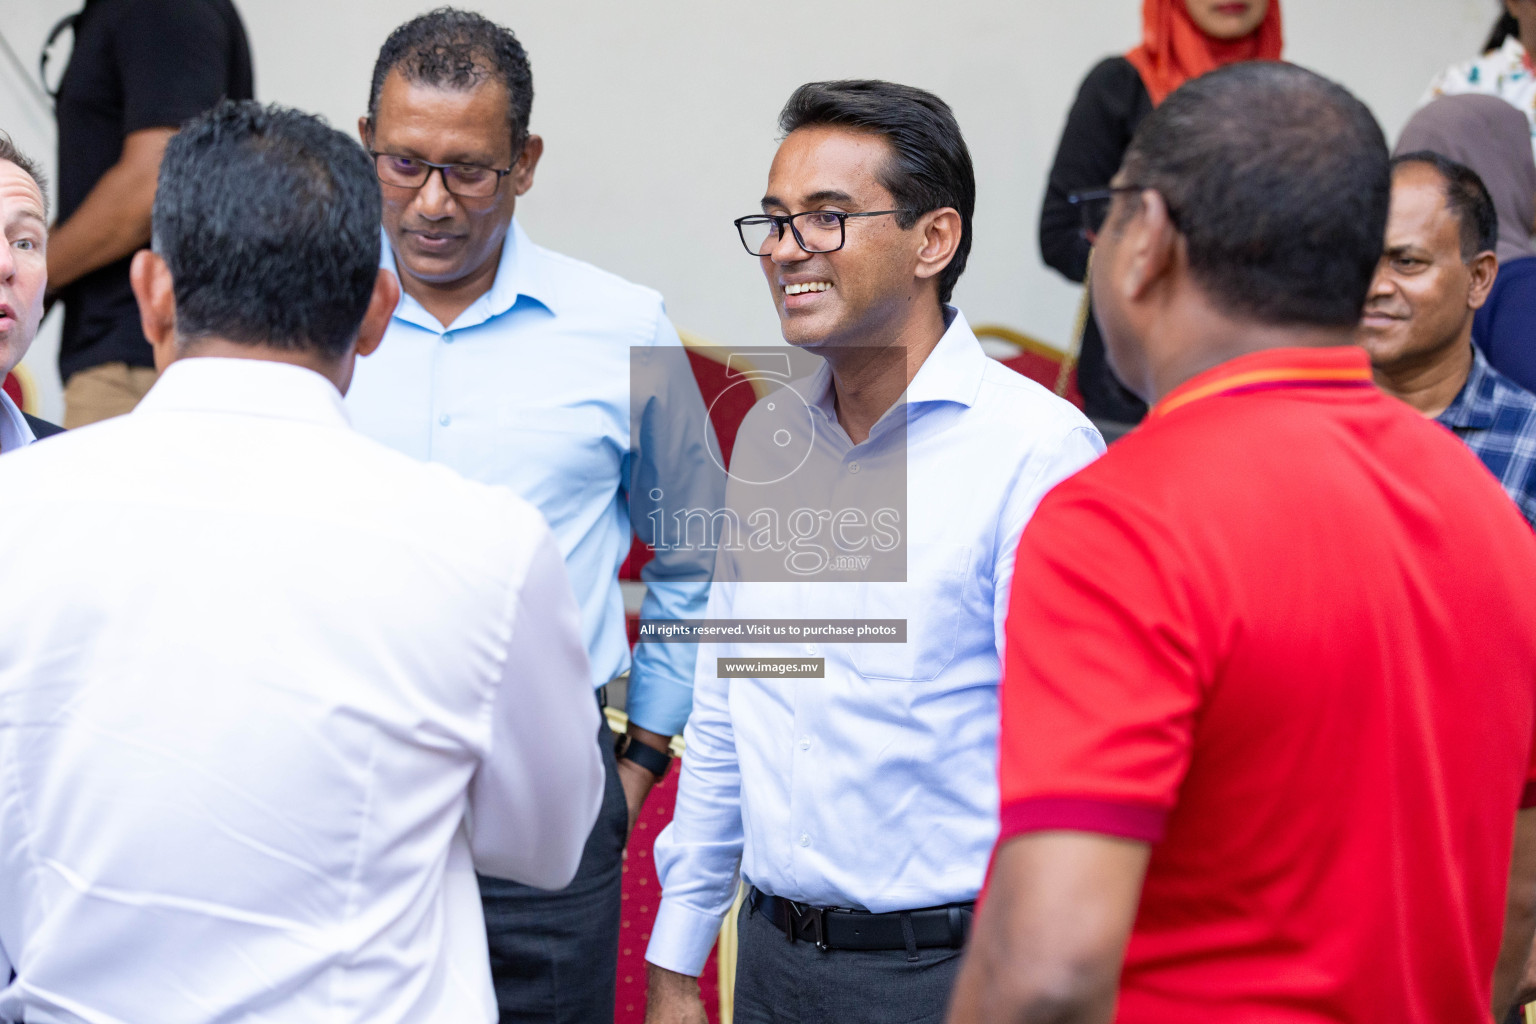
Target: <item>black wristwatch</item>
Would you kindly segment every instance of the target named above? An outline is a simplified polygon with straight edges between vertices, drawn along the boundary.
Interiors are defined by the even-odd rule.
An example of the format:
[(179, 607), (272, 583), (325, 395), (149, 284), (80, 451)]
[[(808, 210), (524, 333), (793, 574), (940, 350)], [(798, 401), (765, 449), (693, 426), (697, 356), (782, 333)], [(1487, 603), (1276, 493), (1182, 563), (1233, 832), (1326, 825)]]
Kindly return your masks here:
[(665, 776), (673, 759), (670, 755), (641, 742), (636, 741), (626, 734), (619, 737), (616, 743), (616, 755), (621, 760), (628, 760), (654, 775), (659, 780)]

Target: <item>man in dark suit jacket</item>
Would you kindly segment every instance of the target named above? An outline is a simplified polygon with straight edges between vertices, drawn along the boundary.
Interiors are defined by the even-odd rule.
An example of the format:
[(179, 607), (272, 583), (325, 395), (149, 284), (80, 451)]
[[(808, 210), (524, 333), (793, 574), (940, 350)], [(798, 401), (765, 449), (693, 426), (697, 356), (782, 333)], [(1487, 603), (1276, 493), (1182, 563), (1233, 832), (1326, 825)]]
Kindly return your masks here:
[[(34, 162), (18, 151), (6, 134), (0, 131), (0, 237), (0, 322), (0, 380), (25, 356), (40, 323), (47, 280), (46, 254), (47, 240), (47, 196), (41, 173)], [(22, 413), (9, 398), (0, 390), (0, 453), (31, 443), (35, 439), (59, 432), (60, 428)]]

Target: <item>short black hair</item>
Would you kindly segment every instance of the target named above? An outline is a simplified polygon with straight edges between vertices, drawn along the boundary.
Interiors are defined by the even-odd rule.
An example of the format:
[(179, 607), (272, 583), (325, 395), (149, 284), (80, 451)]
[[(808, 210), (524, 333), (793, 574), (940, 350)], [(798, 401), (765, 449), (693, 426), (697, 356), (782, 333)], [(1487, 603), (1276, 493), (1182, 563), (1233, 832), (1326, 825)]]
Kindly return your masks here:
[(1142, 123), (1131, 143), (1122, 168), (1124, 183), (1161, 192), (1186, 243), (1192, 275), (1214, 300), (1241, 316), (1276, 325), (1351, 326), (1357, 323), (1381, 253), (1390, 197), (1389, 153), (1381, 129), (1365, 105), (1339, 85), (1297, 66), (1276, 62), (1242, 62), (1192, 80), (1174, 92)]
[(371, 298), (379, 265), (381, 201), (372, 161), (356, 141), (302, 111), (248, 101), (226, 101), (186, 124), (166, 145), (153, 206), (153, 249), (165, 260), (173, 279), (178, 333), (182, 342), (208, 337), (291, 350), (317, 351), (332, 360), (344, 354), (354, 338)]
[(510, 99), (509, 117), (514, 159), (518, 155), (527, 136), (533, 98), (533, 80), (527, 53), (512, 31), (476, 13), (442, 6), (405, 23), (392, 32), (381, 47), (373, 71), (368, 106), (368, 121), (371, 129), (375, 122), (383, 84), (391, 70), (398, 70), (408, 82), (457, 90), (469, 90), (488, 80), (499, 81), (507, 89)]
[(1460, 249), (1463, 260), (1469, 262), (1481, 252), (1496, 251), (1498, 235), (1497, 211), (1485, 184), (1477, 173), (1467, 166), (1432, 150), (1418, 150), (1396, 156), (1390, 163), (1393, 171), (1406, 164), (1422, 164), (1434, 168), (1442, 179), (1447, 207), (1460, 226)]
[(966, 264), (972, 241), (976, 187), (972, 160), (952, 109), (935, 95), (921, 89), (878, 80), (845, 80), (807, 83), (796, 89), (780, 114), (779, 127), (785, 136), (803, 127), (831, 126), (878, 134), (890, 144), (894, 154), (879, 176), (902, 212), (895, 218), (903, 229), (910, 228), (922, 214), (946, 207), (957, 209), (961, 219), (961, 237), (954, 256), (938, 277), (939, 301), (947, 304)]
[(44, 176), (38, 164), (23, 153), (17, 148), (8, 133), (0, 130), (0, 160), (11, 162), (28, 175), (37, 186), (43, 199), (44, 215), (48, 214), (49, 196)]

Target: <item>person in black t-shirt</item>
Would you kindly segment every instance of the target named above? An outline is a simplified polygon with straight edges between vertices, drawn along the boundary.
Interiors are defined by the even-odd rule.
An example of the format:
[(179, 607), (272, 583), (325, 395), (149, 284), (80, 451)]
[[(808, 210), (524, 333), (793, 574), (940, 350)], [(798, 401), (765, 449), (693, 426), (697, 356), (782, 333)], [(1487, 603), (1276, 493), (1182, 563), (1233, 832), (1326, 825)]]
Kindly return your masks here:
[(65, 385), (65, 425), (74, 427), (130, 411), (155, 380), (151, 351), (141, 332), (138, 309), (129, 286), (128, 267), (132, 254), (150, 241), (150, 215), (160, 160), (166, 143), (182, 123), (224, 99), (253, 99), (252, 60), (244, 28), (231, 0), (89, 0), (73, 18), (74, 50), (57, 94), (59, 218), (50, 235), (47, 260), (50, 289), (66, 305), (59, 366)]
[[(1092, 70), (1082, 84), (1067, 121), (1049, 177), (1039, 224), (1040, 250), (1045, 263), (1076, 283), (1085, 279), (1091, 245), (1083, 233), (1083, 213), (1067, 201), (1072, 192), (1105, 188), (1118, 170), (1135, 131), (1145, 117), (1182, 82), (1229, 63), (1253, 59), (1279, 59), (1282, 43), (1280, 0), (1143, 0), (1144, 42), (1125, 55), (1105, 59)], [(1146, 415), (1146, 405), (1118, 381), (1108, 365), (1096, 321), (1087, 318), (1078, 365), (1078, 382), (1087, 412), (1110, 440)]]

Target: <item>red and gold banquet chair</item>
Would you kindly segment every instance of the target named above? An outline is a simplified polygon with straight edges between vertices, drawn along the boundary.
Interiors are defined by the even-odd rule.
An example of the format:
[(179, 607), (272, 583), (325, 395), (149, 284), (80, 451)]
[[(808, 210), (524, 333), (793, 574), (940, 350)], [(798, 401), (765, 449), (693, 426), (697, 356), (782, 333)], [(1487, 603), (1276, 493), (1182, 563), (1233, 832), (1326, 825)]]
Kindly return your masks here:
[(987, 354), (1017, 372), (1036, 381), (1081, 409), (1084, 402), (1077, 386), (1075, 354), (1071, 351), (1064, 352), (1039, 339), (1004, 326), (987, 324), (978, 326), (973, 330)]
[(1081, 410), (1085, 406), (1077, 382), (1077, 362), (1091, 309), (1090, 290), (1085, 286), (1080, 297), (1068, 348), (1064, 351), (1034, 337), (999, 325), (980, 325), (973, 330), (988, 354), (1010, 368), (1050, 389), (1059, 396), (1065, 398)]

